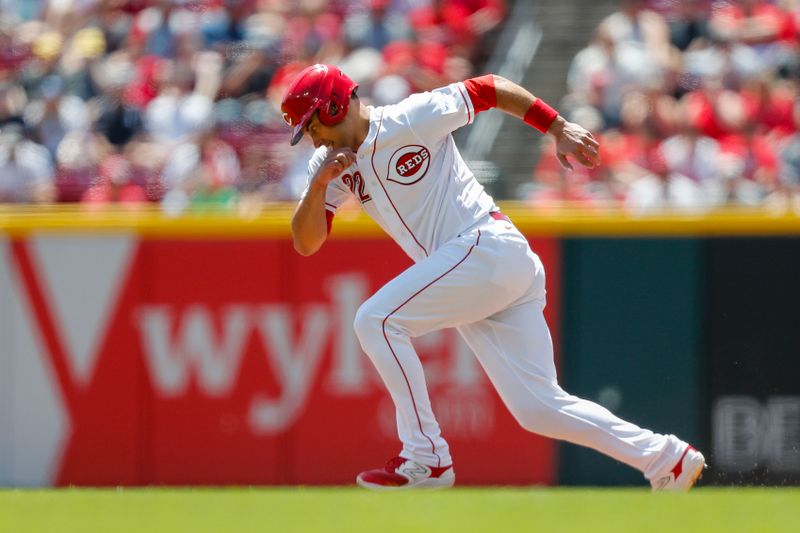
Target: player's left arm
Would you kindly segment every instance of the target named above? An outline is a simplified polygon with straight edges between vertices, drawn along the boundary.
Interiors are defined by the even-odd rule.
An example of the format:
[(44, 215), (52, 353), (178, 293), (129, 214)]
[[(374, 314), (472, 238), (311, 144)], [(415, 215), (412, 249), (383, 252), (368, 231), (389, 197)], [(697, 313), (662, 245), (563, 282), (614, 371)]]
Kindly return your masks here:
[(490, 74), (467, 80), (464, 83), (476, 114), (487, 109), (494, 107), (514, 116), (542, 132), (553, 135), (556, 140), (556, 147), (558, 159), (565, 168), (573, 169), (568, 157), (572, 157), (582, 165), (591, 168), (600, 164), (599, 151), (599, 144), (589, 131), (577, 124), (567, 121), (551, 107), (524, 88), (501, 76)]

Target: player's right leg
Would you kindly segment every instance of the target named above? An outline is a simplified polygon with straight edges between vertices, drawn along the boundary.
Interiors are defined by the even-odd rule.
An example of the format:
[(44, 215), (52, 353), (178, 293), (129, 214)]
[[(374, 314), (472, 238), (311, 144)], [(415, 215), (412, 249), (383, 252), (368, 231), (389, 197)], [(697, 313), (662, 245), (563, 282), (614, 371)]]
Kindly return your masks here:
[[(524, 292), (533, 278), (533, 269), (526, 256), (527, 243), (522, 236), (504, 243), (491, 236), (491, 226), (483, 231), (477, 229), (447, 243), (425, 260), (412, 266), (382, 288), (362, 305), (356, 315), (355, 330), (363, 349), (370, 358), (390, 393), (396, 408), (398, 432), (403, 447), (398, 460), (390, 461), (385, 468), (363, 473), (357, 480), (363, 486), (385, 485), (394, 488), (398, 486), (448, 486), (453, 484), (452, 463), (447, 443), (443, 438), (429, 401), (422, 365), (410, 339), (438, 329), (477, 321), (506, 307)], [(514, 254), (518, 255), (518, 261), (513, 262)]]

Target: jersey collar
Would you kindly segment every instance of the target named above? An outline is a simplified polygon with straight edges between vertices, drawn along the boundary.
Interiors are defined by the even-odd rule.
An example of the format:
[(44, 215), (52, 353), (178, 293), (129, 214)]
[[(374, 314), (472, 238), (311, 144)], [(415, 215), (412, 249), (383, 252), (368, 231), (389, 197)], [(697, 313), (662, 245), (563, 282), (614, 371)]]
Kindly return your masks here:
[(357, 151), (359, 160), (365, 157), (371, 156), (372, 146), (378, 134), (378, 130), (379, 126), (381, 113), (379, 109), (373, 106), (367, 106), (370, 113), (370, 123), (367, 135)]

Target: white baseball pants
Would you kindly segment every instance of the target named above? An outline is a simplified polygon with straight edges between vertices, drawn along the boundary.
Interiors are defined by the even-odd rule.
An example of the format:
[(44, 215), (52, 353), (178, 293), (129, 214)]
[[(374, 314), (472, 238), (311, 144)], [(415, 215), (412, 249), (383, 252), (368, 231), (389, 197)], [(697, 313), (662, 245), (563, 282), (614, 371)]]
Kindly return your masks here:
[(412, 266), (383, 287), (360, 307), (355, 320), (355, 330), (363, 349), (373, 362), (390, 393), (396, 407), (398, 433), (403, 445), (401, 456), (431, 466), (446, 466), (452, 464), (448, 446), (432, 411), (422, 366), (410, 339), (438, 329), (456, 327), (475, 354), (505, 404), (519, 423), (528, 431), (593, 448), (642, 472), (648, 480), (662, 476), (672, 468), (687, 445), (674, 436), (657, 434), (620, 419), (602, 406), (566, 393), (557, 383), (552, 341), (543, 313), (545, 302), (545, 277), (543, 265), (522, 234), (508, 222), (487, 217), (476, 226), (441, 247), (426, 259)]

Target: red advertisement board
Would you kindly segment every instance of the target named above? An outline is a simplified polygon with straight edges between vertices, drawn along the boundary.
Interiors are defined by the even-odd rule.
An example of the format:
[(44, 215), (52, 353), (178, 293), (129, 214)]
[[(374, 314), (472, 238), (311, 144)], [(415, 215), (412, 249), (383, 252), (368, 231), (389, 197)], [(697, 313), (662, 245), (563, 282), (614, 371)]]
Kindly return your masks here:
[[(11, 294), (20, 301), (20, 335), (30, 334), (41, 361), (42, 382), (55, 389), (46, 420), (58, 420), (47, 469), (38, 481), (22, 472), (22, 483), (67, 485), (351, 484), (360, 470), (377, 466), (399, 451), (392, 402), (353, 333), (352, 320), (361, 302), (411, 262), (389, 239), (334, 238), (316, 255), (305, 259), (295, 254), (288, 239), (177, 240), (116, 237), (35, 235), (3, 245)], [(424, 364), (432, 401), (453, 454), (459, 484), (549, 484), (555, 481), (556, 446), (552, 441), (524, 432), (509, 414), (456, 331), (446, 330), (414, 340)], [(533, 243), (548, 271), (548, 320), (558, 345), (559, 242), (543, 238)]]

